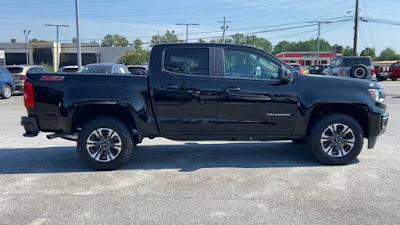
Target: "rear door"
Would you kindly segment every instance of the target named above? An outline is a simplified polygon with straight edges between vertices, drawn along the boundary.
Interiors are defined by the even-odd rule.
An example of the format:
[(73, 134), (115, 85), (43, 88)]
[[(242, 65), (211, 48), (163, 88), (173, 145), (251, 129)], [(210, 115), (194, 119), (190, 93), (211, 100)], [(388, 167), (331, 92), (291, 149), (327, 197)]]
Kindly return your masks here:
[(292, 83), (283, 84), (278, 81), (278, 69), (282, 64), (277, 60), (267, 54), (246, 49), (236, 48), (220, 48), (223, 56), (223, 62), (221, 63), (224, 67), (222, 76), (217, 80), (218, 97), (217, 118), (217, 132), (227, 134), (244, 134), (281, 135), (287, 135), (292, 132), (297, 112), (297, 86), (296, 81)]
[(217, 100), (216, 89), (216, 79), (210, 76), (213, 72), (210, 62), (213, 62), (213, 48), (205, 47), (193, 47), (187, 46), (171, 45), (169, 48), (157, 47), (153, 48), (149, 74), (149, 86), (152, 91), (154, 108), (159, 128), (163, 134), (176, 134), (183, 133), (187, 134), (194, 133), (208, 133), (215, 131), (216, 111)]

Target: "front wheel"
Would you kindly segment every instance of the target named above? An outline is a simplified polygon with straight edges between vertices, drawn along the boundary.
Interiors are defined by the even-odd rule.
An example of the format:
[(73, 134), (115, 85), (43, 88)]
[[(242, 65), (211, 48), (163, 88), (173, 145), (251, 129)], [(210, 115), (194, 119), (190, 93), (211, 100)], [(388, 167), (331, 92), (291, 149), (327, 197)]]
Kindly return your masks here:
[(344, 114), (330, 114), (319, 119), (315, 122), (308, 139), (308, 143), (315, 156), (322, 162), (329, 165), (345, 165), (350, 163), (357, 158), (362, 149), (364, 135), (361, 127), (356, 120), (351, 117)]
[(398, 79), (396, 78), (391, 78), (392, 81), (396, 81)]
[(80, 158), (89, 166), (97, 170), (113, 170), (122, 166), (129, 158), (135, 143), (133, 140), (132, 134), (126, 126), (120, 121), (116, 119), (108, 117), (95, 119), (84, 126), (78, 135), (77, 148)]
[(11, 86), (10, 86), (7, 84), (5, 84), (1, 90), (0, 97), (4, 99), (8, 99), (11, 98), (12, 94), (12, 90)]

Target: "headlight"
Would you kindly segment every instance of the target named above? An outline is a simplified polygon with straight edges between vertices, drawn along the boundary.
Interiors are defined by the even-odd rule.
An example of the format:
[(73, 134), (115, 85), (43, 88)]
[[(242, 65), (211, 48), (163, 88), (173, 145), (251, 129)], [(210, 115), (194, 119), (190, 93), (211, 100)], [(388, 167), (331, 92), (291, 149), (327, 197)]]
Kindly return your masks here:
[(379, 89), (369, 89), (369, 92), (372, 97), (377, 101), (382, 102), (384, 102), (385, 98), (385, 94), (383, 90)]

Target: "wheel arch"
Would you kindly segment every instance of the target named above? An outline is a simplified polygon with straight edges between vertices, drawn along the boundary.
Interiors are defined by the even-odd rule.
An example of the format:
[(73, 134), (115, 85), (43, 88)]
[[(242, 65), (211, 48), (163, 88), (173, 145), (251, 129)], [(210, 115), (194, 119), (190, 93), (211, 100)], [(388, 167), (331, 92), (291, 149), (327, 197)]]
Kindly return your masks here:
[(355, 104), (333, 103), (327, 104), (319, 104), (313, 107), (308, 119), (308, 123), (306, 133), (308, 134), (316, 121), (323, 116), (328, 114), (337, 113), (341, 113), (349, 116), (353, 118), (358, 122), (362, 129), (365, 137), (369, 138), (369, 126), (368, 113), (369, 109), (368, 106), (361, 104)]
[(129, 129), (132, 130), (134, 135), (138, 137), (139, 133), (136, 121), (137, 121), (137, 113), (129, 105), (125, 104), (118, 103), (112, 102), (94, 102), (92, 103), (87, 103), (78, 105), (74, 110), (72, 114), (71, 123), (71, 133), (75, 133), (83, 126), (94, 119), (101, 117), (110, 117), (115, 118), (121, 121), (128, 126)]

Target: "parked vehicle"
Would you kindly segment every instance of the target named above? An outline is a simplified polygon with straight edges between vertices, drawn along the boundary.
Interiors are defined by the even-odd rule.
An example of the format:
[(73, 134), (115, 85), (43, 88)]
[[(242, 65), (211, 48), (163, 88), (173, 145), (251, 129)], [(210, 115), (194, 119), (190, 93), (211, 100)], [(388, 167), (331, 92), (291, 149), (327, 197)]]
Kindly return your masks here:
[(298, 63), (288, 63), (288, 65), (289, 65), (299, 72), (301, 74), (305, 73), (304, 72), (301, 65)]
[(313, 65), (308, 68), (309, 72), (309, 74), (323, 74), (323, 72), (327, 67), (328, 69), (328, 65)]
[(18, 91), (22, 91), (24, 86), (24, 82), (26, 79), (26, 75), (29, 73), (42, 73), (40, 74), (47, 73), (53, 73), (49, 69), (43, 66), (35, 65), (13, 65), (11, 66), (7, 66), (8, 71), (9, 70), (13, 77), (15, 81), (16, 89)]
[(2, 66), (0, 66), (0, 97), (4, 99), (8, 99), (11, 98), (12, 94), (15, 89), (15, 83), (13, 78), (11, 74), (7, 69), (6, 67)]
[(78, 70), (78, 66), (74, 65), (75, 66), (64, 66), (60, 68), (58, 72), (74, 73), (76, 73)]
[(385, 72), (384, 69), (384, 67), (380, 66), (374, 66), (377, 81), (383, 81), (387, 80), (388, 77), (389, 79), (389, 72)]
[(396, 63), (391, 66), (389, 72), (389, 77), (392, 81), (396, 81), (399, 77), (400, 79), (400, 61)]
[(343, 57), (339, 57), (334, 59), (329, 67), (329, 69), (325, 71), (326, 75), (341, 76), (356, 78), (361, 79), (373, 79), (375, 76), (375, 70), (372, 65), (371, 58), (368, 56), (355, 57), (351, 56), (347, 56)]
[(82, 67), (81, 68), (78, 72), (78, 73), (95, 74), (130, 74), (129, 70), (128, 69), (125, 65), (120, 64), (108, 63), (95, 63), (93, 64), (88, 64)]
[(379, 135), (385, 132), (389, 116), (384, 101), (385, 95), (382, 87), (379, 83), (363, 80), (329, 76), (304, 76), (277, 58), (261, 50), (252, 47), (224, 44), (190, 44), (162, 44), (153, 46), (150, 56), (149, 71), (148, 76), (126, 76), (116, 75), (112, 77), (100, 74), (29, 74), (25, 84), (24, 99), (28, 114), (21, 122), (26, 132), (24, 136), (36, 136), (40, 132), (55, 132), (48, 135), (49, 139), (60, 137), (77, 141), (77, 147), (80, 158), (88, 165), (99, 170), (111, 170), (122, 166), (130, 156), (136, 145), (144, 138), (164, 137), (175, 140), (240, 140), (245, 141), (292, 140), (296, 143), (307, 143), (314, 154), (321, 162), (334, 165), (350, 163), (357, 157), (363, 146), (364, 137), (368, 139), (368, 148), (373, 148)]
[(127, 67), (131, 74), (136, 75), (146, 75), (147, 73), (147, 65), (131, 65), (127, 66)]

